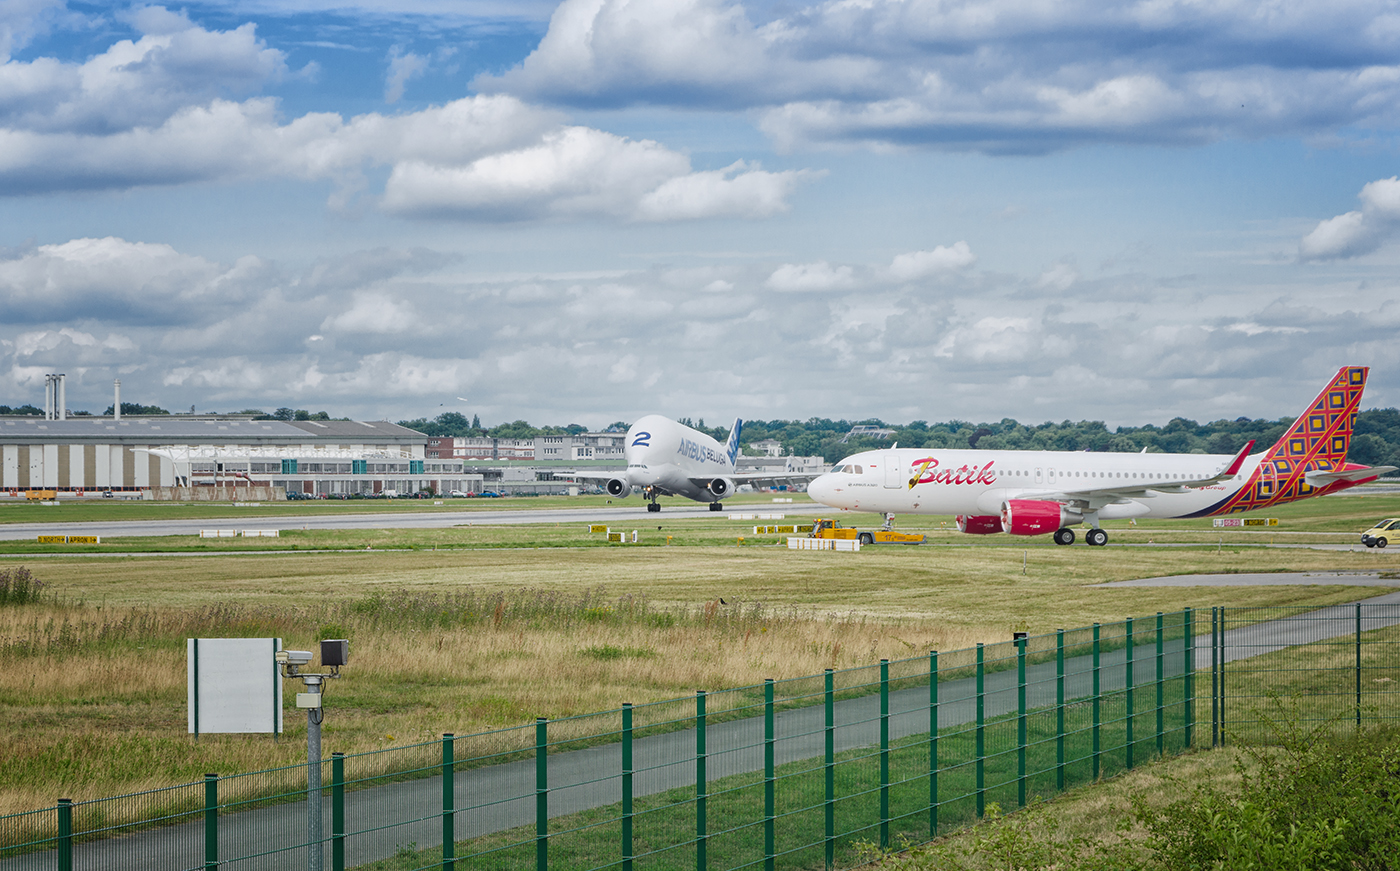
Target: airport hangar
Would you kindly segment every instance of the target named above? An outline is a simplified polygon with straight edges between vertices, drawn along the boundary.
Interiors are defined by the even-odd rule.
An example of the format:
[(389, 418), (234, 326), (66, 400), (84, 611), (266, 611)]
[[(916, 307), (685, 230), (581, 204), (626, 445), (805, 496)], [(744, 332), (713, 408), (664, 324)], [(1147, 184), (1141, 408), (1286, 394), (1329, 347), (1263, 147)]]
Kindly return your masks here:
[(462, 460), (427, 458), (425, 434), (388, 422), (266, 420), (249, 415), (76, 416), (61, 419), (0, 416), (0, 498), (23, 498), (37, 491), (53, 491), (64, 496), (102, 496), (108, 491), (128, 498), (171, 499), (282, 498), (282, 491), (331, 496), (387, 494), (409, 495), (430, 487), (438, 493), (482, 491), (482, 475), (468, 472)]

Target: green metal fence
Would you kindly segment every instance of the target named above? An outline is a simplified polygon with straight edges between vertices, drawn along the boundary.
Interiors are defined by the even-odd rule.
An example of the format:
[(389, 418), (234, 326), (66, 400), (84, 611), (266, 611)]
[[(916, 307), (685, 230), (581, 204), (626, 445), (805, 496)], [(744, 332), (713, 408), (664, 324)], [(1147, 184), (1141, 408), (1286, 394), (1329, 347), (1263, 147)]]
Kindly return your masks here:
[(1317, 611), (1242, 609), (1189, 610), (784, 680), (582, 716), (360, 754), (333, 754), (323, 789), (324, 841), (308, 844), (306, 766), (219, 777), (140, 794), (76, 802), (0, 818), (0, 869), (302, 869), (319, 857), (331, 869), (586, 869), (726, 871), (848, 865), (866, 843), (887, 847), (920, 842), (977, 820), (991, 801), (1012, 808), (1195, 746), (1268, 737), (1257, 725), (1260, 708), (1278, 697), (1296, 697), (1302, 716), (1350, 725), (1394, 717), (1400, 605), (1355, 605)]

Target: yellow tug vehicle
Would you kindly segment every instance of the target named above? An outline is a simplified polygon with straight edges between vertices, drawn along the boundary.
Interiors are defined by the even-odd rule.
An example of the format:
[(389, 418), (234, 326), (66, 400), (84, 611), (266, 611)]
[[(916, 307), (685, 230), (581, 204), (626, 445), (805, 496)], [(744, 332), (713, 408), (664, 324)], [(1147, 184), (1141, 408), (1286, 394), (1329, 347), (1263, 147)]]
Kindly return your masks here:
[(863, 531), (853, 528), (843, 528), (838, 520), (830, 519), (816, 519), (808, 537), (826, 539), (856, 540), (862, 545), (881, 544), (923, 544), (926, 539), (925, 535), (900, 533), (892, 529), (892, 515), (886, 515), (885, 526), (877, 530)]

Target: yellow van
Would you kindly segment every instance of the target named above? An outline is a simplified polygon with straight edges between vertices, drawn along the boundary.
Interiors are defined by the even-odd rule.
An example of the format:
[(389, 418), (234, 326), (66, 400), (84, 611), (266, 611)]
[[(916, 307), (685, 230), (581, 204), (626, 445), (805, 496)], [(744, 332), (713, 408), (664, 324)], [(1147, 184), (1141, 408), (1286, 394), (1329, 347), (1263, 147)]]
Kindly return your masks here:
[(1381, 520), (1370, 529), (1361, 534), (1361, 542), (1368, 547), (1386, 547), (1389, 539), (1400, 538), (1400, 518), (1390, 518)]

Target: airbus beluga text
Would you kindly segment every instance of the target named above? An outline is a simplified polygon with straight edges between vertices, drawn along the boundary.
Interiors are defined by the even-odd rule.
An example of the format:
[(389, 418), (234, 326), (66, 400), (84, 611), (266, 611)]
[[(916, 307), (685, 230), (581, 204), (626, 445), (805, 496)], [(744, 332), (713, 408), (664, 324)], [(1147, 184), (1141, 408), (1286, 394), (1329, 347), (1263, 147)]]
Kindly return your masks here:
[(601, 481), (606, 492), (615, 497), (626, 497), (637, 487), (649, 501), (647, 511), (660, 511), (658, 496), (677, 496), (708, 503), (711, 511), (722, 511), (722, 499), (730, 495), (742, 484), (765, 486), (778, 483), (797, 483), (811, 480), (811, 475), (775, 475), (771, 473), (736, 473), (736, 464), (740, 449), (741, 420), (735, 420), (726, 444), (722, 445), (707, 434), (660, 415), (647, 415), (635, 422), (627, 432), (624, 448), (627, 469), (615, 472), (593, 473), (574, 473), (574, 479)]
[(1108, 541), (1101, 520), (1143, 517), (1182, 518), (1238, 513), (1334, 492), (1371, 481), (1395, 467), (1367, 467), (1345, 461), (1368, 370), (1364, 367), (1343, 367), (1273, 448), (1251, 456), (1252, 440), (1236, 455), (1153, 454), (979, 450), (895, 449), (863, 452), (844, 459), (833, 471), (814, 480), (807, 489), (812, 499), (834, 507), (884, 513), (956, 514), (959, 531), (972, 534), (1053, 535), (1056, 544), (1069, 545), (1076, 539), (1071, 526), (1087, 523), (1086, 543), (1102, 547)]

